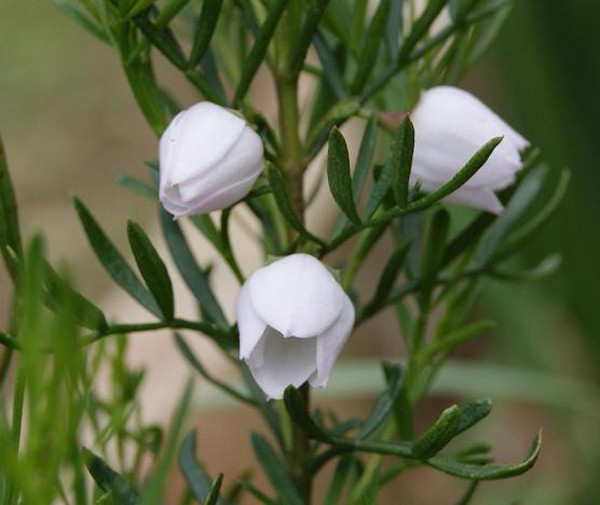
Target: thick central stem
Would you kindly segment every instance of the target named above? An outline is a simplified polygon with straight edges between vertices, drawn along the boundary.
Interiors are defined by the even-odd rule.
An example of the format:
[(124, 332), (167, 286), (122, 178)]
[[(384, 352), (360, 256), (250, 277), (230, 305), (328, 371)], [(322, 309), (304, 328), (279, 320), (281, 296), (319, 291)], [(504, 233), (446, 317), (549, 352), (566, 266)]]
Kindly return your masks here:
[(298, 129), (299, 121), (297, 81), (288, 80), (285, 75), (278, 78), (277, 89), (279, 105), (279, 118), (282, 148), (282, 155), (281, 164), (287, 179), (290, 201), (299, 219), (304, 222), (303, 176), (305, 168), (305, 163), (303, 159), (303, 152)]
[[(304, 215), (305, 207), (303, 195), (303, 177), (306, 166), (299, 134), (298, 84), (297, 78), (291, 77), (284, 71), (277, 74), (277, 90), (279, 110), (279, 122), (282, 152), (280, 165), (286, 176), (288, 192), (292, 206), (300, 221), (304, 224)], [(311, 501), (312, 481), (306, 470), (306, 464), (310, 454), (309, 440), (304, 431), (292, 424), (292, 431), (290, 453), (288, 457), (288, 470), (304, 503), (309, 505)], [(310, 408), (310, 395), (308, 384), (304, 384), (300, 389), (308, 408)], [(288, 229), (290, 237), (295, 233), (292, 229)]]

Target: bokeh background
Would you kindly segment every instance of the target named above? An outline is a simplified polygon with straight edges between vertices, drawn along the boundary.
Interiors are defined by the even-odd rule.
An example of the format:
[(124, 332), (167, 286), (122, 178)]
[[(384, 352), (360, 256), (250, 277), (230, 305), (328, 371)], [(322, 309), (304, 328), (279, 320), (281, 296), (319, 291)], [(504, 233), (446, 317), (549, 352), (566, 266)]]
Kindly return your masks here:
[[(600, 3), (596, 0), (524, 0), (515, 2), (514, 13), (494, 47), (463, 82), (540, 148), (557, 175), (560, 168), (568, 165), (574, 171), (569, 193), (553, 220), (523, 253), (522, 263), (533, 262), (556, 250), (563, 254), (563, 268), (550, 279), (534, 285), (489, 285), (479, 311), (498, 319), (500, 330), (469, 351), (481, 362), (493, 364), (484, 371), (474, 367), (466, 375), (459, 370), (437, 389), (448, 396), (475, 394), (473, 383), (490, 392), (497, 406), (481, 435), (496, 441), (501, 456), (520, 458), (538, 426), (544, 425), (546, 445), (538, 466), (530, 474), (506, 483), (485, 484), (474, 504), (597, 504), (600, 493), (600, 453), (598, 381), (600, 377), (600, 199), (596, 195), (600, 186), (600, 153), (597, 128), (600, 123), (600, 32), (594, 24), (600, 19)], [(1, 0), (0, 5), (0, 129), (9, 160), (27, 234), (43, 229), (52, 260), (67, 262), (82, 291), (96, 301), (106, 297), (111, 284), (88, 248), (71, 206), (70, 193), (75, 193), (86, 202), (116, 242), (125, 248), (125, 219), (131, 218), (152, 228), (156, 212), (152, 202), (132, 196), (114, 182), (120, 174), (143, 175), (143, 160), (155, 158), (156, 142), (137, 108), (113, 51), (88, 35), (56, 9), (50, 0)], [(399, 484), (410, 492), (407, 503), (450, 503), (458, 488), (448, 480), (417, 472), (414, 477), (404, 477)], [(214, 441), (204, 448), (213, 470), (235, 456), (240, 443), (228, 438), (233, 453)], [(206, 430), (224, 420), (235, 425), (247, 417), (243, 412), (207, 412), (200, 423)], [(0, 323), (6, 319), (8, 280), (4, 271), (0, 271)], [(182, 97), (193, 96), (179, 82)], [(431, 417), (444, 402), (430, 406)], [(344, 408), (360, 408), (361, 402)]]

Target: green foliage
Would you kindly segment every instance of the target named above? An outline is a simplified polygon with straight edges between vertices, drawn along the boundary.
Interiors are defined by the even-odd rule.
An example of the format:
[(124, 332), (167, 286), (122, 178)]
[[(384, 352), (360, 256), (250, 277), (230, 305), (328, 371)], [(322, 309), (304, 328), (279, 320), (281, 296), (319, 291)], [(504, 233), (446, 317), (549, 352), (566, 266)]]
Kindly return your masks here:
[[(258, 239), (266, 254), (308, 253), (321, 258), (349, 246), (342, 259), (342, 287), (354, 296), (357, 326), (391, 306), (396, 309), (407, 354), (403, 364), (384, 363), (385, 386), (363, 420), (342, 420), (311, 408), (305, 386), (286, 390), (283, 404), (267, 401), (246, 366), (236, 359), (237, 334), (213, 288), (212, 267), (197, 260), (186, 228), (161, 209), (161, 230), (174, 265), (199, 306), (199, 322), (177, 319), (171, 274), (148, 233), (137, 222), (126, 225), (129, 243), (141, 280), (85, 205), (75, 197), (74, 207), (94, 253), (112, 280), (159, 320), (151, 323), (114, 324), (47, 262), (38, 236), (23, 253), (15, 197), (3, 149), (0, 143), (0, 247), (15, 288), (10, 327), (0, 333), (0, 343), (10, 350), (0, 369), (0, 386), (6, 390), (8, 368), (14, 366), (12, 420), (0, 417), (0, 501), (8, 505), (48, 503), (58, 500), (79, 505), (116, 503), (153, 505), (161, 502), (176, 455), (188, 489), (184, 499), (212, 505), (239, 502), (224, 491), (222, 473), (212, 480), (197, 457), (195, 431), (180, 440), (192, 398), (191, 381), (184, 391), (168, 435), (140, 421), (137, 400), (145, 372), (126, 366), (127, 333), (160, 329), (189, 330), (208, 337), (238, 366), (245, 389), (212, 373), (181, 333), (174, 331), (174, 343), (190, 369), (231, 398), (259, 412), (272, 436), (250, 434), (256, 459), (275, 493), (273, 498), (242, 477), (237, 493), (246, 492), (263, 504), (300, 504), (309, 502), (312, 478), (331, 460), (338, 460), (324, 503), (376, 503), (378, 491), (400, 473), (424, 466), (473, 482), (459, 503), (468, 503), (480, 481), (518, 476), (532, 467), (540, 453), (541, 435), (536, 436), (530, 452), (519, 464), (495, 464), (487, 444), (448, 450), (462, 434), (490, 414), (491, 400), (477, 400), (446, 408), (432, 425), (415, 433), (413, 415), (456, 346), (495, 327), (491, 321), (472, 322), (471, 313), (484, 279), (511, 281), (533, 280), (552, 273), (561, 261), (554, 254), (531, 269), (516, 270), (504, 264), (550, 219), (565, 193), (569, 177), (565, 170), (556, 181), (531, 151), (515, 186), (498, 194), (507, 210), (499, 217), (480, 213), (467, 224), (455, 222), (444, 206), (445, 198), (465, 185), (485, 164), (503, 138), (490, 139), (445, 184), (427, 195), (409, 184), (416, 132), (408, 114), (423, 88), (457, 81), (487, 49), (507, 17), (509, 2), (474, 0), (431, 0), (416, 19), (406, 19), (405, 1), (382, 0), (371, 14), (367, 0), (256, 1), (55, 0), (58, 9), (117, 53), (134, 97), (151, 130), (160, 136), (179, 106), (155, 71), (154, 62), (158, 54), (205, 99), (239, 109), (264, 140), (266, 168), (255, 189), (232, 207), (222, 210), (219, 222), (207, 215), (189, 218), (241, 284), (245, 279), (229, 230), (237, 205), (248, 207), (262, 234)], [(304, 219), (312, 200), (303, 187), (303, 175), (327, 143), (327, 161), (320, 174), (341, 212), (334, 229), (321, 239)], [(381, 265), (374, 292), (366, 302), (353, 291), (354, 280), (372, 249), (391, 234), (394, 249)], [(273, 81), (278, 121), (260, 111), (250, 90), (263, 69)], [(353, 118), (366, 119), (356, 159), (350, 160), (350, 137), (344, 138), (339, 128)], [(156, 164), (151, 162), (153, 180), (151, 185), (133, 176), (121, 178), (121, 184), (156, 201)], [(318, 91), (303, 111), (298, 103), (299, 82), (313, 77)], [(93, 385), (103, 366), (110, 368), (111, 392), (101, 397)], [(154, 465), (147, 479), (140, 479), (141, 461), (151, 455)], [(441, 29), (432, 28), (446, 6), (452, 19)], [(80, 432), (88, 428), (93, 435), (89, 450), (81, 447)], [(18, 363), (11, 363), (13, 350), (21, 354)]]

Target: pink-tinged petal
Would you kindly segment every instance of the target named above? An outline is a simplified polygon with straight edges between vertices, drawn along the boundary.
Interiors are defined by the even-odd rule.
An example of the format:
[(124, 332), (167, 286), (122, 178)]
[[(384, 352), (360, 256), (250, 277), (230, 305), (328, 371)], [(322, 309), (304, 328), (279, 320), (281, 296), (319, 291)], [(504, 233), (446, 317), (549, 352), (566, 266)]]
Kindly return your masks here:
[(279, 333), (275, 331), (271, 331), (262, 338), (246, 362), (254, 378), (269, 399), (281, 399), (286, 387), (290, 385), (298, 387), (305, 383), (314, 372), (316, 368), (317, 339), (300, 339), (291, 337), (285, 338)]
[(237, 180), (227, 186), (213, 190), (210, 194), (203, 194), (188, 203), (188, 209), (187, 214), (192, 214), (194, 215), (207, 213), (216, 210), (227, 208), (241, 199), (249, 193), (260, 174), (260, 170), (255, 174), (250, 175), (247, 179), (241, 180)]
[(266, 323), (259, 318), (255, 312), (250, 301), (248, 288), (246, 283), (241, 289), (238, 296), (236, 306), (240, 344), (239, 355), (240, 359), (247, 359), (255, 349), (266, 328)]
[(171, 214), (176, 218), (183, 216), (188, 214), (188, 206), (182, 202), (179, 193), (178, 186), (167, 186), (164, 190), (160, 195), (160, 200), (164, 208)]
[(506, 186), (506, 181), (523, 166), (518, 152), (528, 146), (527, 141), (489, 108), (472, 95), (460, 89), (446, 86), (439, 86), (426, 91), (422, 94), (419, 102), (411, 114), (411, 118), (415, 127), (415, 144), (412, 181), (425, 179), (437, 182), (438, 187), (449, 180), (470, 158), (476, 151), (492, 138), (500, 136), (505, 137), (482, 168), (464, 187), (478, 186), (496, 189)]
[(162, 171), (165, 166), (168, 179), (167, 184), (179, 184), (194, 178), (208, 170), (221, 160), (238, 140), (246, 126), (245, 121), (232, 112), (224, 108), (208, 102), (201, 102), (180, 113), (164, 133), (160, 140), (159, 151), (159, 160)]
[(492, 190), (484, 188), (465, 188), (463, 187), (453, 193), (444, 199), (446, 201), (456, 203), (489, 212), (497, 215), (501, 213), (504, 209), (503, 205)]
[(306, 254), (295, 254), (279, 260), (255, 272), (248, 281), (251, 302), (258, 316), (269, 325), (287, 337), (308, 338), (321, 334), (337, 320), (341, 312), (346, 295), (326, 267), (314, 257)]
[[(255, 180), (261, 173), (263, 166), (263, 144), (258, 134), (249, 128), (245, 128), (236, 142), (213, 167), (186, 181), (181, 187), (181, 196), (183, 201), (189, 202), (201, 196), (206, 200), (214, 194), (216, 189), (221, 191), (242, 181)], [(240, 197), (235, 200), (228, 198), (229, 204), (216, 207), (217, 209), (227, 207), (246, 193), (242, 193)]]
[(309, 380), (311, 386), (322, 388), (326, 386), (331, 372), (335, 363), (353, 328), (355, 317), (355, 311), (352, 303), (346, 295), (344, 302), (344, 306), (339, 318), (323, 333), (317, 337), (317, 370)]

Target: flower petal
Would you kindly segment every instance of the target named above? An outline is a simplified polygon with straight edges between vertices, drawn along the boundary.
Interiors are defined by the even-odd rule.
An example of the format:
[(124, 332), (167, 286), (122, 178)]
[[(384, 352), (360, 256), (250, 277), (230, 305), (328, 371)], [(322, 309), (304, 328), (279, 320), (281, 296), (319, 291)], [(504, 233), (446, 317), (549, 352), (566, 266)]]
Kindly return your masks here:
[(255, 380), (261, 388), (270, 399), (281, 399), (286, 387), (290, 385), (298, 387), (308, 380), (316, 369), (317, 339), (300, 339), (292, 337), (284, 338), (278, 331), (266, 332), (265, 338), (261, 339), (254, 350), (246, 361)]
[(256, 347), (267, 325), (258, 317), (253, 308), (249, 298), (249, 291), (246, 283), (240, 291), (236, 302), (240, 346), (239, 355), (240, 359), (248, 358)]
[(346, 295), (344, 302), (344, 306), (339, 318), (323, 333), (317, 337), (317, 369), (313, 375), (309, 379), (311, 386), (322, 388), (327, 385), (332, 368), (353, 328), (355, 317), (355, 311), (352, 303)]
[(505, 209), (496, 195), (492, 190), (484, 188), (468, 188), (462, 187), (444, 199), (445, 201), (460, 204), (492, 213), (498, 215)]
[(236, 180), (232, 183), (213, 191), (208, 194), (199, 195), (196, 199), (190, 202), (186, 214), (202, 214), (229, 207), (236, 202), (244, 197), (251, 189), (259, 175), (262, 167), (262, 160), (256, 173), (243, 180)]
[(346, 295), (325, 266), (315, 258), (306, 254), (295, 254), (279, 260), (255, 272), (248, 281), (251, 302), (258, 316), (270, 326), (276, 329), (287, 337), (307, 338), (317, 336), (333, 324), (339, 317)]
[[(201, 195), (205, 200), (214, 195), (216, 188), (223, 192), (229, 187), (243, 181), (256, 180), (263, 168), (263, 144), (258, 134), (246, 126), (236, 142), (218, 162), (211, 168), (186, 181), (181, 187), (181, 196), (183, 201), (190, 201)], [(227, 204), (215, 208), (224, 208), (238, 200), (229, 199)]]
[(168, 170), (164, 175), (167, 184), (178, 184), (196, 177), (211, 167), (221, 159), (237, 141), (246, 126), (245, 121), (229, 110), (209, 102), (201, 102), (178, 114), (161, 137), (159, 148), (159, 156), (161, 172), (165, 166)]
[(509, 184), (511, 176), (523, 166), (518, 152), (530, 144), (525, 139), (478, 99), (464, 90), (447, 86), (439, 86), (426, 91), (422, 94), (419, 102), (411, 114), (411, 118), (415, 127), (415, 143), (412, 181), (424, 179), (437, 182), (438, 186), (449, 180), (469, 159), (481, 146), (494, 137), (503, 136), (503, 140), (490, 157), (484, 166), (465, 186), (484, 186), (493, 189), (499, 189)]

